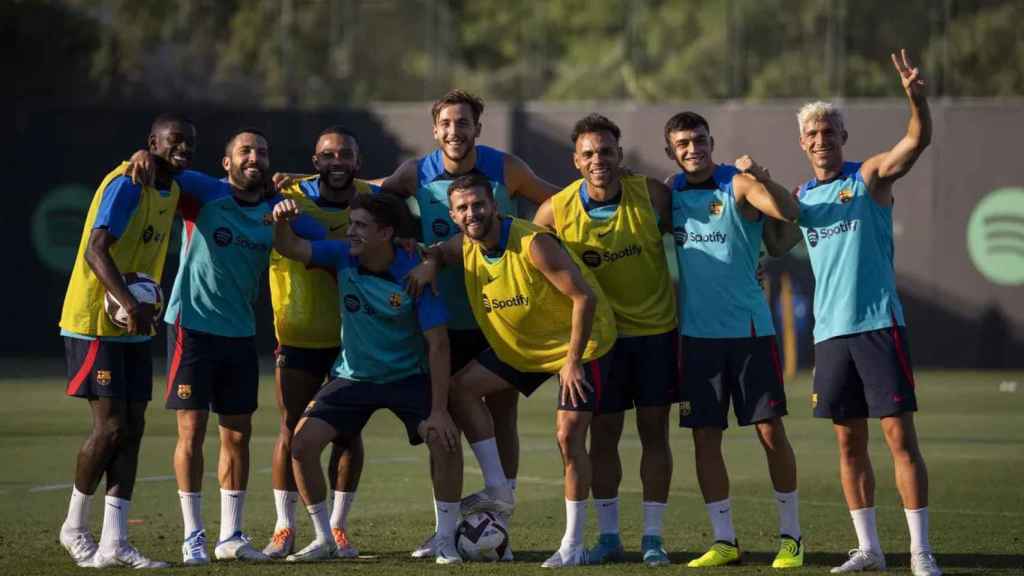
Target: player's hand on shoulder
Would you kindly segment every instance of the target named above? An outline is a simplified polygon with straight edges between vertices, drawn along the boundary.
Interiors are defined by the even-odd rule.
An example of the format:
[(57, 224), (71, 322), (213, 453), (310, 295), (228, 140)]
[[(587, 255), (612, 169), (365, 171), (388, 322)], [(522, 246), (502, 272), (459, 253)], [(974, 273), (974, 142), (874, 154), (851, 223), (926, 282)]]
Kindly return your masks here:
[(427, 285), (430, 285), (434, 295), (436, 296), (440, 294), (436, 281), (439, 268), (437, 258), (435, 257), (427, 257), (407, 274), (406, 279), (406, 291), (411, 297), (416, 298), (420, 296)]
[(285, 198), (274, 205), (272, 213), (273, 222), (289, 221), (298, 216), (301, 212), (299, 205), (294, 200), (289, 198)]
[(272, 182), (275, 189), (279, 191), (288, 188), (303, 178), (305, 176), (301, 174), (275, 172), (272, 177)]
[(735, 160), (734, 165), (741, 173), (749, 174), (759, 181), (762, 181), (770, 179), (770, 174), (768, 170), (759, 164), (749, 155), (743, 155)]
[(156, 162), (155, 157), (146, 150), (140, 149), (133, 154), (128, 161), (128, 165), (125, 174), (131, 178), (133, 184), (137, 185), (150, 186), (154, 184), (156, 176)]
[(567, 361), (559, 371), (559, 379), (561, 386), (560, 392), (562, 403), (575, 407), (587, 401), (588, 395), (593, 389), (591, 385), (587, 380), (581, 364), (577, 361)]

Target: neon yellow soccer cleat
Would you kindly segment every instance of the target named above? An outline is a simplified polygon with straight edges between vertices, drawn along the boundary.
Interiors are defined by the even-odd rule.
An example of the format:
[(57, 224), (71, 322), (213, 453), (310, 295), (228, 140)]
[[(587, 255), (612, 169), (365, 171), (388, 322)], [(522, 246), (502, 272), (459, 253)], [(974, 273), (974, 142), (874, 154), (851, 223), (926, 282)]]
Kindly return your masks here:
[(687, 566), (691, 568), (710, 567), (722, 566), (740, 563), (740, 550), (738, 544), (733, 544), (722, 541), (716, 541), (706, 553), (698, 558), (690, 561)]
[(780, 545), (779, 550), (772, 564), (772, 568), (781, 569), (794, 568), (803, 566), (804, 560), (804, 546), (802, 539), (798, 541), (788, 536), (782, 536), (780, 540)]

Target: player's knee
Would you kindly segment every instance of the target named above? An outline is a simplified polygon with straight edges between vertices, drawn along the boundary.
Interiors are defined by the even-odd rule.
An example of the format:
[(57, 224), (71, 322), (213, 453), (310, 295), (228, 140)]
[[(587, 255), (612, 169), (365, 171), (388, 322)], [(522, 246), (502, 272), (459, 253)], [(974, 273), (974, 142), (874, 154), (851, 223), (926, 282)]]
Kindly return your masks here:
[(292, 437), (290, 451), (291, 459), (295, 461), (304, 461), (313, 458), (319, 458), (319, 453), (314, 448), (313, 443), (309, 441), (304, 434), (299, 433)]

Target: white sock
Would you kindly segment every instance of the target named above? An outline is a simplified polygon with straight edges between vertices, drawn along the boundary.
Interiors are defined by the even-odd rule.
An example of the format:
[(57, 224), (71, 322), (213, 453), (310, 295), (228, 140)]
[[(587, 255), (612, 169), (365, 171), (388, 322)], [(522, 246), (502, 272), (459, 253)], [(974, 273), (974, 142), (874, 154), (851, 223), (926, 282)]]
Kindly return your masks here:
[(579, 546), (583, 544), (583, 534), (586, 522), (587, 510), (587, 501), (573, 501), (566, 499), (566, 529), (560, 545), (560, 552), (567, 552), (571, 549)]
[(306, 506), (314, 528), (316, 541), (321, 544), (327, 544), (333, 541), (333, 537), (331, 531), (329, 517), (326, 500), (315, 504)]
[(221, 519), (219, 541), (224, 541), (229, 539), (236, 533), (242, 531), (243, 516), (246, 491), (242, 490), (229, 490), (221, 489)]
[(67, 516), (64, 523), (66, 528), (70, 530), (80, 531), (88, 529), (88, 518), (91, 506), (92, 495), (88, 495), (80, 492), (74, 485), (70, 499)]
[(187, 538), (195, 532), (204, 529), (201, 513), (201, 492), (188, 492), (178, 491), (182, 513), (184, 528), (184, 538)]
[(437, 526), (436, 530), (439, 537), (452, 537), (455, 533), (459, 522), (461, 518), (461, 509), (460, 502), (444, 502), (434, 499), (435, 516), (437, 521)]
[(712, 524), (715, 541), (723, 541), (732, 544), (736, 544), (736, 537), (732, 520), (730, 499), (726, 499), (705, 504), (709, 518)]
[(779, 519), (779, 534), (789, 536), (799, 541), (801, 537), (801, 531), (799, 521), (799, 498), (798, 493), (796, 490), (786, 493), (774, 491)]
[(105, 496), (104, 519), (99, 547), (106, 551), (113, 551), (117, 549), (119, 544), (127, 541), (127, 520), (131, 501), (111, 496)]
[(291, 491), (274, 489), (273, 492), (277, 518), (274, 531), (276, 532), (283, 529), (294, 529), (295, 525), (295, 509), (298, 499), (298, 493)]
[(606, 499), (599, 499), (595, 498), (594, 501), (598, 516), (599, 534), (619, 534), (619, 497)]
[(503, 487), (507, 485), (507, 479), (503, 470), (498, 452), (495, 438), (493, 437), (470, 445), (481, 468), (484, 478), (485, 487)]
[(356, 496), (356, 492), (334, 491), (334, 499), (331, 517), (330, 518), (330, 527), (347, 530), (347, 518)]
[(924, 507), (915, 510), (905, 509), (904, 510), (907, 521), (910, 535), (910, 550), (912, 554), (931, 551), (928, 539), (928, 507)]
[(664, 513), (667, 507), (667, 503), (652, 501), (643, 501), (644, 536), (652, 535), (660, 537), (662, 535), (663, 519)]
[(858, 548), (863, 551), (869, 551), (880, 553), (881, 549), (877, 531), (874, 506), (850, 511), (858, 540)]

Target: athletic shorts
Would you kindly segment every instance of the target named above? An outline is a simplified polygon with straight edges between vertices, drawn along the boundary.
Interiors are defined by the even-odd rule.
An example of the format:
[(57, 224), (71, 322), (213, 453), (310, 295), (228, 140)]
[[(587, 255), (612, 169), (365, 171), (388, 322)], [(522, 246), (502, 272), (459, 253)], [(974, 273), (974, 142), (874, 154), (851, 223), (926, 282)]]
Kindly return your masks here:
[(102, 397), (126, 400), (130, 402), (149, 402), (152, 397), (153, 370), (152, 365), (151, 341), (126, 343), (96, 339), (91, 340), (69, 337), (64, 337), (66, 362), (69, 382), (65, 393), (70, 396), (91, 399)]
[(382, 383), (367, 381), (355, 381), (342, 378), (336, 378), (327, 383), (316, 395), (304, 411), (304, 417), (320, 419), (328, 423), (341, 435), (352, 437), (358, 436), (374, 412), (379, 409), (388, 409), (404, 423), (410, 445), (417, 445), (424, 442), (418, 431), (420, 423), (430, 417), (431, 405), (430, 379), (419, 373), (394, 382)]
[(258, 402), (258, 361), (254, 337), (226, 337), (192, 330), (179, 326), (168, 325), (167, 337), (168, 359), (168, 375), (165, 396), (166, 408), (174, 410), (211, 410), (216, 413), (225, 415), (250, 414), (256, 410)]
[(775, 335), (746, 338), (700, 338), (683, 336), (681, 349), (680, 426), (690, 428), (715, 427), (723, 429), (728, 428), (728, 411), (731, 398), (738, 425), (743, 426), (787, 415), (787, 406)]
[(611, 369), (601, 411), (607, 413), (620, 412), (637, 407), (669, 406), (679, 400), (677, 367), (679, 340), (678, 332), (674, 329), (667, 333), (645, 336), (619, 337), (612, 351)]
[(336, 360), (341, 349), (340, 347), (322, 348), (309, 348), (289, 346), (279, 344), (275, 351), (276, 368), (284, 368), (306, 372), (322, 381), (327, 380), (330, 376), (330, 372)]
[[(613, 354), (610, 352), (601, 357), (583, 364), (583, 369), (590, 384), (593, 389), (587, 396), (587, 400), (573, 407), (570, 403), (562, 403), (562, 394), (558, 393), (558, 410), (585, 411), (600, 413), (605, 412), (605, 405), (608, 401), (604, 394), (610, 374)], [(542, 384), (555, 374), (544, 372), (521, 372), (499, 359), (493, 349), (488, 348), (479, 355), (476, 359), (482, 366), (510, 384), (525, 396), (529, 396)]]
[(889, 328), (830, 338), (815, 345), (815, 366), (812, 402), (815, 417), (842, 420), (852, 418), (880, 418), (918, 410), (906, 331), (904, 327), (894, 326)]
[(453, 375), (479, 356), (484, 350), (488, 349), (489, 345), (482, 331), (478, 329), (464, 330), (458, 330), (448, 329), (450, 346), (451, 362), (451, 371)]

